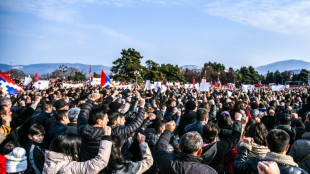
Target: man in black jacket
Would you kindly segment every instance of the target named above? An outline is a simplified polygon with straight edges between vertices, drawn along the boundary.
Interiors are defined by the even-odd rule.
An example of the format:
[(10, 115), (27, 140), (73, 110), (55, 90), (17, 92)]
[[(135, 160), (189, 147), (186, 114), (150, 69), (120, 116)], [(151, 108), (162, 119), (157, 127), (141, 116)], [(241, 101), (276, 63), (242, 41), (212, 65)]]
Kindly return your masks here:
[(196, 103), (193, 101), (189, 100), (189, 102), (188, 100), (185, 106), (185, 110), (186, 109), (184, 114), (181, 117), (178, 129), (178, 134), (180, 138), (184, 133), (184, 128), (188, 125), (194, 123), (196, 120), (196, 111), (195, 113), (196, 107)]
[(307, 172), (300, 168), (299, 168), (297, 163), (295, 163), (292, 157), (286, 154), (289, 148), (289, 143), (290, 137), (285, 131), (277, 129), (273, 129), (268, 133), (267, 138), (268, 149), (269, 148), (271, 152), (268, 152), (264, 158), (253, 157), (247, 160), (247, 153), (251, 150), (253, 143), (253, 138), (245, 138), (238, 149), (238, 153), (235, 160), (234, 165), (234, 173), (244, 173), (248, 174), (253, 173), (259, 173), (257, 168), (258, 162), (263, 161), (273, 161), (277, 163), (282, 174), (288, 174), (292, 173), (297, 174), (306, 174)]
[(217, 173), (214, 169), (209, 166), (201, 163), (204, 161), (199, 157), (202, 151), (202, 145), (203, 141), (199, 133), (195, 131), (184, 134), (181, 139), (179, 146), (182, 152), (177, 155), (172, 153), (168, 153), (166, 150), (170, 140), (171, 134), (175, 130), (175, 125), (174, 121), (173, 121), (166, 124), (166, 129), (157, 142), (155, 147), (154, 156), (157, 162), (159, 167), (160, 173), (175, 174), (181, 173), (183, 174), (187, 173), (200, 174), (215, 174)]
[(242, 116), (240, 113), (236, 113), (235, 116), (235, 122), (233, 123), (233, 127), (232, 132), (230, 136), (225, 136), (225, 138), (218, 141), (218, 133), (220, 132), (220, 128), (215, 124), (211, 123), (209, 123), (203, 127), (203, 137), (204, 143), (209, 144), (203, 147), (203, 151), (201, 156), (203, 159), (205, 164), (207, 164), (214, 168), (218, 173), (225, 173), (227, 172), (227, 168), (225, 166), (225, 157), (227, 153), (233, 149), (238, 142), (240, 138), (242, 129), (242, 125), (241, 120)]

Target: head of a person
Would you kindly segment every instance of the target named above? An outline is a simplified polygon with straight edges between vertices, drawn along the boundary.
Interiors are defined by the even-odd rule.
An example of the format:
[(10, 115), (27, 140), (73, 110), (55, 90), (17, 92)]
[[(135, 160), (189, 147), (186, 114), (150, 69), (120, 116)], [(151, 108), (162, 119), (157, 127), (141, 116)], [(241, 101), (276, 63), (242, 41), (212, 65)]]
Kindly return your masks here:
[(156, 117), (152, 122), (156, 123), (155, 124), (160, 121), (163, 120), (163, 113), (161, 111), (157, 110), (156, 109), (153, 113), (157, 116)]
[(3, 147), (3, 149), (1, 153), (5, 156), (7, 156), (11, 151), (12, 153), (12, 151), (14, 148), (19, 146), (19, 144), (14, 141), (8, 141)]
[(269, 116), (274, 116), (275, 115), (275, 111), (273, 109), (269, 109), (268, 114), (269, 112)]
[(251, 109), (258, 109), (259, 108), (258, 103), (254, 102), (252, 102), (251, 105)]
[(197, 121), (201, 121), (205, 123), (205, 124), (209, 122), (208, 121), (209, 115), (207, 109), (201, 108), (199, 108), (196, 112), (196, 119)]
[(191, 154), (196, 156), (200, 156), (201, 152), (202, 154), (202, 149), (203, 141), (201, 136), (198, 132), (194, 131), (190, 132), (185, 133), (182, 137), (181, 136), (179, 147), (182, 152), (187, 154)]
[(118, 102), (113, 102), (109, 104), (110, 112), (120, 112), (122, 107), (122, 104)]
[(109, 112), (108, 115), (109, 120), (108, 125), (111, 126), (118, 126), (119, 125), (120, 117), (121, 114), (118, 112)]
[(60, 122), (66, 125), (69, 123), (70, 123), (70, 121), (68, 117), (68, 111), (66, 110), (58, 110), (56, 116), (56, 121)]
[(25, 149), (20, 147), (17, 147), (13, 149), (6, 158), (6, 172), (9, 173), (23, 173), (27, 168), (27, 160), (26, 153)]
[(290, 114), (289, 114), (285, 112), (279, 112), (278, 114), (277, 112), (276, 118), (277, 116), (278, 124), (283, 125), (289, 125), (291, 122), (291, 118)]
[(96, 109), (92, 109), (89, 115), (88, 124), (92, 125), (90, 126), (99, 127), (103, 127), (107, 125), (109, 121), (108, 114), (101, 108), (94, 108)]
[(0, 115), (3, 116), (12, 115), (11, 108), (12, 104), (10, 99), (6, 97), (0, 97)]
[(258, 144), (259, 145), (266, 146), (266, 139), (268, 132), (268, 131), (263, 123), (255, 123), (249, 126), (249, 127), (246, 131), (245, 136), (248, 137), (252, 137), (254, 139), (254, 143)]
[(54, 104), (54, 106), (57, 111), (62, 110), (68, 110), (69, 108), (68, 104), (67, 103), (64, 99), (61, 99), (57, 100)]
[(186, 110), (195, 110), (196, 106), (196, 103), (194, 101), (190, 100), (186, 102), (185, 107)]
[(47, 101), (45, 101), (44, 103), (43, 101), (42, 107), (42, 111), (46, 113), (51, 113), (52, 111), (52, 106), (51, 102)]
[(31, 125), (29, 129), (28, 138), (34, 142), (37, 143), (42, 143), (44, 138), (45, 132), (44, 127), (41, 125), (36, 123), (32, 125)]
[(175, 107), (176, 105), (176, 100), (174, 99), (170, 99), (167, 101), (167, 105), (171, 107)]
[(59, 153), (61, 153), (69, 157), (71, 161), (79, 161), (79, 155), (81, 144), (81, 139), (78, 135), (70, 133), (65, 133), (67, 134), (61, 134), (52, 140), (51, 144), (50, 145), (49, 150)]
[(159, 120), (155, 126), (155, 130), (157, 135), (161, 135), (164, 131), (165, 129), (166, 121), (162, 120), (160, 120), (160, 122)]
[(125, 116), (124, 114), (120, 114), (118, 118), (118, 125), (125, 125), (126, 121)]
[(223, 129), (231, 129), (233, 124), (231, 117), (230, 118), (230, 113), (227, 111), (223, 111), (219, 117), (218, 118), (218, 123), (217, 123), (220, 128)]
[(269, 132), (267, 136), (267, 145), (271, 152), (280, 153), (282, 153), (288, 151), (289, 147), (290, 136), (283, 130), (278, 129), (274, 129), (270, 131)]
[(205, 125), (204, 124), (203, 131), (203, 141), (206, 143), (212, 143), (216, 142), (218, 135), (220, 131), (220, 129), (218, 125), (213, 123), (209, 123)]
[(78, 116), (80, 112), (80, 108), (71, 108), (68, 112), (68, 116), (71, 123), (76, 123), (78, 118)]

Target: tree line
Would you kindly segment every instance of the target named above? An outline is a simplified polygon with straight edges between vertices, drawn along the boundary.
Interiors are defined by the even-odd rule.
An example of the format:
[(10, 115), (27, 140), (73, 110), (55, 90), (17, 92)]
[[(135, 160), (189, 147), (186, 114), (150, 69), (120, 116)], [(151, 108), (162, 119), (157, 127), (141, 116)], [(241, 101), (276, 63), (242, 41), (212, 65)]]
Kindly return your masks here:
[[(304, 83), (308, 83), (308, 79), (309, 71), (302, 69), (299, 75), (289, 71), (279, 72), (280, 71), (272, 72), (268, 72), (267, 75), (261, 75), (251, 66), (243, 66), (235, 70), (230, 66), (227, 70), (224, 64), (213, 62), (209, 62), (204, 64), (202, 68), (198, 70), (180, 69), (178, 65), (169, 64), (160, 64), (150, 59), (145, 61), (145, 67), (141, 63), (143, 56), (133, 48), (130, 48), (121, 50), (121, 57), (113, 61), (113, 65), (111, 68), (111, 72), (110, 77), (117, 81), (128, 82), (135, 82), (136, 79), (140, 83), (146, 80), (156, 81), (181, 82), (187, 82), (192, 83), (194, 77), (196, 82), (200, 82), (203, 77), (208, 81), (212, 81), (214, 82), (219, 78), (222, 84), (229, 83), (235, 83), (239, 84), (243, 83), (248, 84), (254, 84), (261, 80), (261, 82), (267, 84), (272, 83), (283, 84), (287, 81), (300, 81)], [(57, 69), (50, 73), (41, 75), (40, 79), (63, 77), (63, 74), (67, 80), (78, 81), (82, 81), (87, 80), (86, 75), (75, 68), (69, 67), (67, 72), (64, 75), (61, 70)], [(25, 73), (20, 70), (12, 70), (11, 75), (12, 78), (24, 78)], [(100, 74), (93, 73), (94, 77), (100, 77)]]

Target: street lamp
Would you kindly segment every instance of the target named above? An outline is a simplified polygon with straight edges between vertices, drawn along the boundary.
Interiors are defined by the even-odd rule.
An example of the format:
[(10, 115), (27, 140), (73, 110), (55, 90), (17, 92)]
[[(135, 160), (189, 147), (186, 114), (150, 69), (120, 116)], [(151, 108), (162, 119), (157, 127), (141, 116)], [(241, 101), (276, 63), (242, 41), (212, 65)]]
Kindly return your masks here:
[(65, 65), (63, 64), (59, 66), (59, 70), (62, 71), (63, 75), (63, 79), (65, 79), (65, 73), (68, 69), (69, 68)]
[(137, 69), (136, 71), (135, 69), (134, 74), (136, 77), (136, 85), (137, 83), (137, 79), (138, 75), (140, 75), (139, 71)]

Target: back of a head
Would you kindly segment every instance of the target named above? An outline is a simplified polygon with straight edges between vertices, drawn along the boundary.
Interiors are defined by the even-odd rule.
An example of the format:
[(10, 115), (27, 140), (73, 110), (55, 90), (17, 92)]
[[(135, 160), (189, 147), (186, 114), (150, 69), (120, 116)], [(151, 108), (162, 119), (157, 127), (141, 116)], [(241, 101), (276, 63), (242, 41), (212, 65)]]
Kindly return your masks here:
[(291, 117), (288, 113), (284, 112), (280, 112), (278, 113), (277, 113), (276, 117), (277, 117), (279, 124), (284, 125), (289, 125), (291, 121)]
[(81, 143), (81, 139), (78, 135), (70, 133), (65, 133), (67, 134), (61, 134), (54, 139), (52, 141), (49, 148), (52, 151), (59, 153), (61, 153), (70, 157), (71, 157), (72, 161), (79, 161), (79, 155)]
[(194, 110), (196, 107), (196, 103), (193, 101), (190, 100), (186, 102), (185, 107), (186, 110)]
[(42, 104), (42, 108), (43, 112), (47, 112), (48, 110), (52, 108), (52, 103), (48, 101), (46, 101)]
[(207, 123), (209, 124), (204, 125), (203, 130), (203, 141), (206, 143), (212, 143), (218, 135), (220, 131), (220, 129), (217, 124), (211, 123)]
[(56, 116), (56, 121), (60, 121), (64, 119), (64, 117), (67, 117), (68, 111), (66, 110), (58, 110)]
[(198, 151), (202, 146), (203, 145), (203, 141), (201, 136), (198, 132), (194, 131), (190, 132), (188, 132), (181, 137), (180, 144), (180, 148), (183, 153), (189, 154), (193, 154), (193, 153)]
[(161, 129), (161, 128), (165, 128), (164, 127), (167, 122), (163, 120), (160, 120), (160, 122), (159, 120), (155, 126), (155, 128), (156, 134), (160, 134), (162, 130)]
[(92, 109), (89, 115), (88, 124), (93, 125), (97, 124), (97, 120), (100, 119), (102, 119), (105, 113), (103, 109), (101, 108), (94, 108), (96, 109)]
[(44, 134), (43, 135), (45, 134), (45, 130), (43, 126), (41, 124), (35, 123), (31, 125), (29, 129), (29, 134), (33, 136), (34, 135)]
[(263, 123), (255, 123), (251, 125), (250, 125), (248, 129), (246, 131), (245, 136), (247, 137), (251, 137), (253, 138), (255, 143), (259, 145), (266, 146), (266, 139), (268, 132), (268, 131)]
[(231, 128), (233, 123), (230, 116), (229, 112), (225, 111), (223, 112), (222, 112), (218, 119), (218, 123), (217, 123), (220, 128), (225, 129), (229, 129)]
[(286, 148), (289, 143), (290, 139), (290, 136), (283, 130), (278, 129), (274, 129), (270, 131), (267, 136), (267, 140), (268, 148), (269, 148), (271, 152), (279, 153), (285, 151)]
[(196, 112), (196, 120), (199, 121), (203, 121), (207, 116), (208, 118), (208, 111), (207, 110), (203, 108), (199, 108)]
[(111, 126), (115, 124), (118, 118), (121, 114), (118, 112), (109, 112), (108, 115), (109, 120), (108, 125)]
[(257, 103), (256, 102), (252, 102), (251, 104), (251, 108), (254, 109), (258, 109), (259, 108)]

